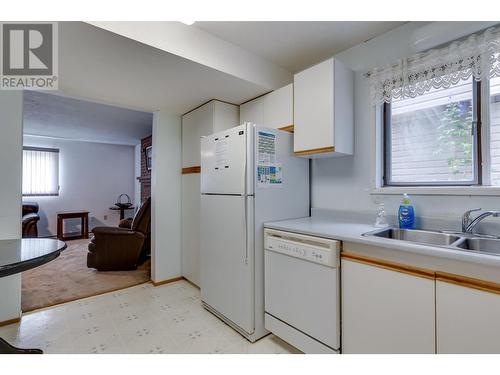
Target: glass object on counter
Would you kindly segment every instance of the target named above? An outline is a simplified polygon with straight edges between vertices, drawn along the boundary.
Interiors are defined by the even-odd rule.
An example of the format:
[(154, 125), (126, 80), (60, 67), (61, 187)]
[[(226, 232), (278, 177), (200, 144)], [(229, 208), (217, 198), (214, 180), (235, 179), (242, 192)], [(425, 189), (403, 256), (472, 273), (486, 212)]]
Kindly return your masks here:
[(374, 226), (378, 228), (383, 228), (389, 226), (386, 215), (384, 203), (379, 203), (378, 206), (377, 216), (375, 222)]

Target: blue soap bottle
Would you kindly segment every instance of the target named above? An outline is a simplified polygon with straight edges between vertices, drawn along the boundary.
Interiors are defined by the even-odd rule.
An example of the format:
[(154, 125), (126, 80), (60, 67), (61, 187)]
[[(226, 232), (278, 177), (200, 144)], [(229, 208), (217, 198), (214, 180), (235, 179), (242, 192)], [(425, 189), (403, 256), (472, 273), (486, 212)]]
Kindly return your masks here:
[(414, 228), (415, 224), (415, 215), (414, 208), (411, 203), (409, 196), (405, 193), (399, 207), (398, 213), (399, 227), (402, 229), (410, 229)]

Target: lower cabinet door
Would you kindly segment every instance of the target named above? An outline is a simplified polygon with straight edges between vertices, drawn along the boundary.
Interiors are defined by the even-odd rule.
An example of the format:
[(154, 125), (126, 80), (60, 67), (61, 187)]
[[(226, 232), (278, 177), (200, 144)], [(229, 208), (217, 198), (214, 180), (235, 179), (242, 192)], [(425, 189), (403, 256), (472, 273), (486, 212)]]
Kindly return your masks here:
[(436, 290), (437, 344), (437, 353), (500, 353), (500, 295), (471, 288), (452, 284), (446, 282), (436, 281)]
[(182, 176), (182, 267), (182, 275), (196, 285), (200, 286), (200, 174), (186, 174)]
[(344, 259), (342, 259), (341, 271), (342, 279), (341, 285), (342, 291), (342, 324), (341, 349), (342, 353), (435, 353), (435, 280)]

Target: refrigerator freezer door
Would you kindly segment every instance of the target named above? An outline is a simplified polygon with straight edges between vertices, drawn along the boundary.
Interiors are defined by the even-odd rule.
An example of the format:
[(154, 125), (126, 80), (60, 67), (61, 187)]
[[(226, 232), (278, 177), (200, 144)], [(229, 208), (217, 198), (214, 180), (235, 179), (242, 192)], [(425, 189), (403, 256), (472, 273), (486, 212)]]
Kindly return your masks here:
[(247, 164), (247, 125), (241, 125), (209, 136), (203, 137), (201, 141), (201, 194), (223, 194), (240, 195), (249, 194), (246, 188), (246, 177), (248, 168), (251, 168)]
[(201, 195), (201, 245), (200, 249), (201, 261), (201, 295), (203, 301), (249, 334), (253, 333), (255, 321), (254, 312), (254, 263), (253, 222), (253, 197), (246, 196)]

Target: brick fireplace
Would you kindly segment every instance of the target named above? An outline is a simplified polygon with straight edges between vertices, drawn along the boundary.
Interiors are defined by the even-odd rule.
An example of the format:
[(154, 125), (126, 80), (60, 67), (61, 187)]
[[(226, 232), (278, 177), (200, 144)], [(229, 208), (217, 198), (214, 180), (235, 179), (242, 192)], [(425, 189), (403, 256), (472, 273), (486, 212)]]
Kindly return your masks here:
[(145, 201), (149, 197), (151, 196), (151, 171), (148, 171), (146, 167), (145, 149), (150, 146), (152, 146), (152, 136), (141, 139), (141, 176), (137, 178), (139, 180), (141, 187), (141, 203)]

